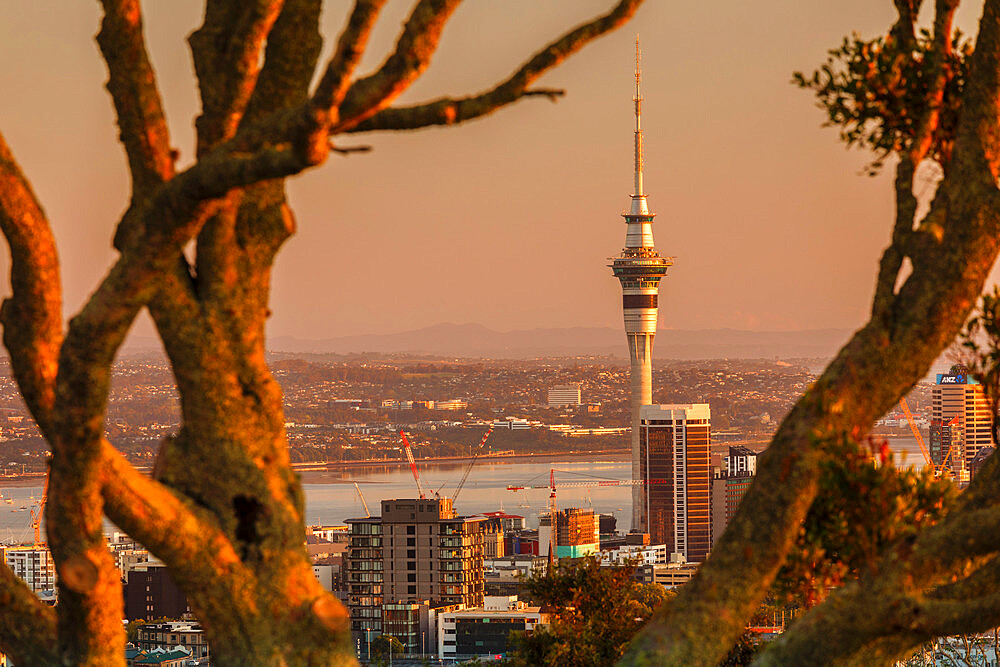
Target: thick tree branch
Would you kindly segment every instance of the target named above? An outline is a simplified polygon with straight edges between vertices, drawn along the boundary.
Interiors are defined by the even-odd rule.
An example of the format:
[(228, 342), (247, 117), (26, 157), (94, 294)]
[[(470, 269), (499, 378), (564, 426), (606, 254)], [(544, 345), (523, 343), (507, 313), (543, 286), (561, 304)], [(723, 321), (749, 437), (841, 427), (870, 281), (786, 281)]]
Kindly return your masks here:
[[(102, 492), (108, 517), (165, 562), (185, 563), (185, 570), (201, 571), (205, 578), (216, 577), (221, 579), (211, 587), (239, 588), (246, 585), (248, 573), (231, 543), (219, 527), (216, 517), (178, 496), (175, 491), (141, 474), (107, 441), (101, 441), (101, 461), (106, 471)], [(235, 582), (226, 581), (225, 577), (235, 577)]]
[(55, 398), (55, 380), (58, 368), (58, 355), (62, 340), (61, 283), (55, 242), (47, 220), (35, 196), (2, 135), (0, 135), (0, 227), (7, 241), (11, 256), (11, 278), (12, 296), (5, 300), (0, 310), (4, 343), (10, 353), (12, 368), (22, 394), (36, 421), (45, 433), (50, 427)]
[[(996, 114), (1000, 100), (1000, 0), (987, 0), (967, 85), (951, 168), (942, 183), (931, 212), (941, 217), (943, 233), (939, 244), (924, 251), (913, 272), (900, 289), (890, 323), (874, 319), (858, 331), (783, 422), (759, 464), (757, 477), (729, 527), (694, 579), (681, 590), (677, 598), (642, 631), (624, 660), (636, 664), (716, 664), (743, 630), (746, 621), (771, 584), (816, 493), (823, 443), (830, 438), (867, 433), (873, 423), (924, 375), (935, 358), (949, 344), (964, 323), (1000, 250), (1000, 216), (997, 205), (997, 163), (1000, 158), (1000, 125)], [(833, 601), (815, 608), (820, 616), (835, 608)], [(704, 637), (717, 637), (719, 642), (705, 642)]]
[(56, 615), (53, 609), (41, 603), (35, 593), (8, 568), (5, 563), (0, 562), (0, 608), (3, 612), (0, 616), (0, 652), (7, 654), (16, 665), (56, 665), (61, 663), (56, 644)]
[(169, 134), (155, 77), (148, 55), (143, 34), (141, 10), (138, 0), (101, 0), (105, 13), (97, 40), (109, 70), (108, 90), (112, 97), (116, 111), (121, 140), (129, 162), (134, 200), (142, 197), (174, 175), (174, 159), (170, 144)]
[(553, 99), (563, 91), (546, 89), (531, 90), (530, 86), (541, 76), (594, 39), (620, 26), (632, 16), (641, 4), (643, 0), (623, 0), (608, 13), (570, 31), (538, 52), (510, 77), (488, 91), (473, 96), (461, 98), (443, 98), (416, 106), (384, 109), (368, 119), (349, 128), (350, 133), (386, 130), (409, 130), (434, 125), (447, 125), (459, 123), (486, 115), (525, 96), (540, 95)]
[[(916, 255), (914, 223), (918, 203), (913, 192), (914, 178), (918, 167), (930, 152), (938, 129), (944, 92), (948, 79), (947, 62), (951, 49), (952, 23), (959, 0), (936, 0), (933, 42), (929, 66), (934, 73), (933, 82), (929, 88), (911, 145), (902, 148), (894, 185), (896, 201), (896, 216), (890, 243), (881, 257), (872, 308), (872, 318), (884, 319), (889, 316), (895, 300), (895, 288), (904, 257)], [(915, 49), (914, 23), (920, 3), (909, 0), (896, 0), (899, 18), (891, 33), (903, 46), (901, 58), (910, 59)], [(949, 165), (943, 164), (945, 171)]]
[(267, 40), (264, 64), (258, 77), (254, 91), (241, 124), (255, 123), (282, 109), (305, 103), (308, 97), (308, 87), (314, 73), (323, 42), (318, 28), (322, 6), (321, 0), (286, 0)]
[(205, 22), (189, 38), (202, 100), (202, 113), (196, 121), (199, 156), (234, 134), (253, 92), (260, 69), (261, 52), (270, 31), (282, 8), (283, 0), (210, 0), (206, 5)]

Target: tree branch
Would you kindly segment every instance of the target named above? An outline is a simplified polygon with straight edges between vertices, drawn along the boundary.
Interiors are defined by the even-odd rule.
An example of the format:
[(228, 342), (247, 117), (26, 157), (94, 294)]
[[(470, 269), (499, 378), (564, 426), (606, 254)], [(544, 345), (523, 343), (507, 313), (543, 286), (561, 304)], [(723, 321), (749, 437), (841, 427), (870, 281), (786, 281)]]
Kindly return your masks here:
[(6, 653), (14, 663), (24, 665), (61, 665), (57, 649), (56, 632), (56, 615), (53, 609), (43, 604), (31, 589), (13, 573), (5, 563), (0, 562), (0, 608), (3, 612), (0, 616), (0, 652)]
[(61, 283), (55, 241), (44, 213), (4, 139), (0, 134), (0, 229), (6, 238), (11, 256), (11, 277), (12, 296), (4, 301), (0, 311), (4, 343), (10, 353), (12, 369), (27, 406), (44, 433), (50, 428), (55, 398), (55, 380), (58, 368), (58, 355), (62, 340)]
[(121, 142), (125, 149), (132, 178), (133, 200), (141, 199), (153, 189), (174, 175), (174, 162), (168, 130), (154, 73), (148, 57), (143, 34), (141, 10), (138, 0), (101, 0), (105, 13), (97, 40), (109, 70), (108, 88), (116, 110)]
[[(881, 257), (872, 308), (872, 318), (884, 319), (888, 317), (895, 300), (895, 288), (904, 257), (909, 256), (914, 260), (914, 221), (918, 203), (912, 189), (917, 168), (930, 152), (939, 124), (944, 90), (948, 81), (947, 60), (951, 50), (952, 22), (959, 0), (936, 0), (933, 43), (929, 66), (934, 73), (912, 143), (901, 150), (895, 178), (896, 216), (890, 243)], [(900, 58), (910, 59), (915, 49), (914, 23), (920, 3), (912, 0), (896, 0), (900, 18), (891, 32), (903, 46)], [(947, 163), (943, 167), (947, 172)]]
[(185, 570), (201, 571), (202, 576), (235, 577), (235, 582), (220, 581), (214, 586), (241, 587), (246, 584), (247, 572), (230, 542), (218, 525), (216, 517), (177, 495), (175, 491), (141, 474), (107, 441), (102, 441), (100, 452), (102, 464), (106, 470), (102, 492), (107, 513), (110, 519), (161, 559), (169, 563), (185, 563)]
[[(332, 133), (344, 131), (371, 116), (387, 106), (424, 72), (437, 48), (444, 26), (462, 0), (420, 0), (410, 15), (396, 44), (395, 50), (375, 73), (354, 82), (343, 95), (343, 101), (339, 106), (339, 116)], [(322, 81), (323, 85), (317, 91), (321, 97), (317, 103), (327, 100), (335, 102), (340, 88), (359, 56), (346, 47), (344, 54), (338, 51)], [(343, 34), (342, 43), (351, 41), (351, 24)], [(374, 2), (361, 4), (372, 4), (377, 8), (380, 3)]]
[[(337, 47), (313, 96), (314, 101), (322, 108), (331, 109), (339, 107), (348, 89), (348, 85), (366, 47), (369, 35), (386, 0), (356, 0), (354, 7), (338, 41)], [(401, 47), (397, 43), (397, 53)], [(410, 24), (414, 21), (411, 15)]]
[[(463, 98), (443, 98), (415, 106), (385, 109), (368, 119), (346, 128), (349, 132), (361, 132), (391, 130), (408, 130), (435, 125), (449, 125), (463, 122), (486, 115), (525, 96), (542, 95), (554, 100), (562, 91), (546, 89), (533, 90), (529, 88), (537, 79), (588, 43), (621, 25), (631, 17), (642, 3), (642, 0), (623, 0), (608, 13), (570, 31), (538, 52), (510, 77), (486, 92)], [(337, 126), (337, 132), (345, 129)]]
[(260, 68), (260, 54), (269, 33), (282, 8), (283, 0), (208, 0), (204, 23), (189, 39), (202, 100), (202, 113), (196, 120), (199, 156), (234, 134), (254, 90)]

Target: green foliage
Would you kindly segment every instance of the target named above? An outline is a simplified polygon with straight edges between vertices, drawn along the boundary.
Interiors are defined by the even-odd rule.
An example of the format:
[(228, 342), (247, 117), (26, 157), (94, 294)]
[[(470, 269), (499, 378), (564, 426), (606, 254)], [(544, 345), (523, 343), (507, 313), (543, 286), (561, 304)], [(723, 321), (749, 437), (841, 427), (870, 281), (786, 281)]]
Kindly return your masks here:
[[(891, 153), (907, 150), (911, 146), (921, 119), (927, 109), (930, 90), (936, 75), (932, 52), (932, 38), (928, 31), (920, 30), (913, 51), (906, 50), (891, 36), (865, 41), (855, 35), (845, 37), (840, 47), (829, 51), (827, 61), (810, 76), (797, 71), (793, 75), (793, 84), (815, 92), (819, 107), (827, 113), (826, 126), (838, 126), (841, 138), (847, 145), (873, 151), (877, 157), (866, 169), (870, 175), (876, 174)], [(941, 104), (940, 120), (933, 134), (931, 147), (927, 157), (945, 166), (949, 163), (957, 124), (962, 91), (967, 77), (969, 60), (973, 47), (971, 41), (964, 39), (960, 31), (954, 31), (951, 49), (944, 64), (945, 84)]]
[(870, 439), (865, 447), (850, 438), (845, 438), (831, 447), (830, 455), (822, 465), (819, 491), (799, 532), (796, 548), (792, 550), (775, 583), (776, 591), (790, 599), (799, 599), (808, 607), (822, 600), (829, 589), (874, 568), (879, 555), (890, 543), (916, 534), (918, 530), (937, 521), (943, 515), (956, 493), (955, 487), (947, 481), (935, 478), (930, 468), (897, 470), (887, 443)]
[(394, 636), (382, 634), (371, 641), (371, 648), (372, 664), (377, 665), (383, 665), (388, 664), (392, 655), (399, 655), (403, 653), (405, 648), (401, 642)]
[[(982, 295), (978, 308), (966, 325), (959, 338), (960, 346), (964, 353), (961, 360), (968, 368), (969, 374), (981, 384), (992, 406), (991, 414), (996, 416), (1000, 393), (1000, 287), (994, 285), (992, 291)], [(992, 443), (997, 444), (995, 422), (991, 431)]]
[(627, 644), (648, 620), (656, 609), (675, 594), (656, 584), (640, 584), (632, 580), (634, 567), (601, 567), (596, 558), (589, 557), (572, 563), (560, 563), (550, 573), (532, 576), (527, 583), (527, 589), (534, 602), (554, 608), (552, 622), (548, 629), (540, 629), (528, 636), (515, 636), (509, 663), (516, 666), (559, 665), (567, 667), (609, 665), (614, 663), (621, 657)]
[(757, 653), (759, 647), (752, 632), (745, 630), (723, 660), (719, 663), (719, 667), (743, 667), (751, 664)]

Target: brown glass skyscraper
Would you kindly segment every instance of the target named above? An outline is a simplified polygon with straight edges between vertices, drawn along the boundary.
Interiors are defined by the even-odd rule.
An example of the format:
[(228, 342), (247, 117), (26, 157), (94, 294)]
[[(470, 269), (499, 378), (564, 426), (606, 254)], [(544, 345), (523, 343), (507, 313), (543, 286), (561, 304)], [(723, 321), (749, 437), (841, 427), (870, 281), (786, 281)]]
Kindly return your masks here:
[(708, 404), (687, 404), (683, 405), (643, 405), (640, 414), (640, 477), (646, 483), (639, 488), (652, 544), (665, 544), (670, 554), (681, 554), (690, 562), (705, 561), (711, 546), (711, 487), (710, 408)]

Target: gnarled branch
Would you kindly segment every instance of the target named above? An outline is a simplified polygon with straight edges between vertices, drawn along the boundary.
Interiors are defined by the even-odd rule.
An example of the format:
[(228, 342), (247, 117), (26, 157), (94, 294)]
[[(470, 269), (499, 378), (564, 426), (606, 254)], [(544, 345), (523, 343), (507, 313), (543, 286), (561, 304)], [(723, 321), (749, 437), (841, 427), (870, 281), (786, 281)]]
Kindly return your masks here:
[(337, 131), (363, 132), (389, 130), (408, 130), (435, 125), (450, 125), (481, 117), (526, 96), (543, 95), (552, 100), (563, 92), (549, 89), (531, 90), (530, 86), (541, 76), (592, 40), (620, 26), (632, 16), (641, 4), (642, 0), (623, 0), (608, 13), (570, 31), (538, 52), (507, 79), (486, 92), (463, 98), (443, 98), (414, 106), (384, 109), (362, 122), (344, 127), (336, 127)]

